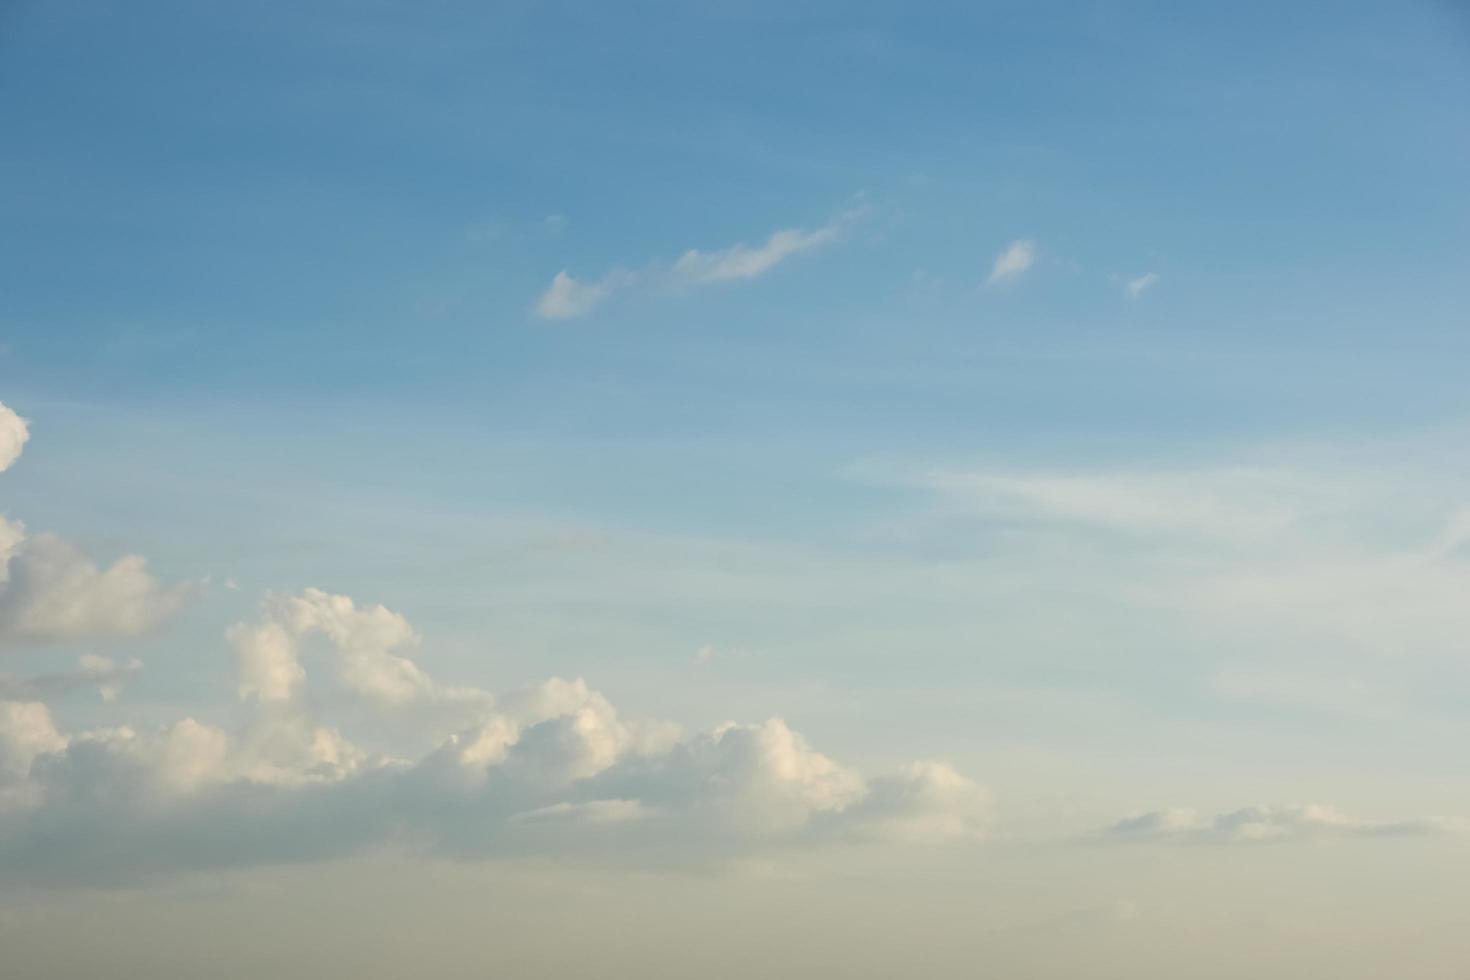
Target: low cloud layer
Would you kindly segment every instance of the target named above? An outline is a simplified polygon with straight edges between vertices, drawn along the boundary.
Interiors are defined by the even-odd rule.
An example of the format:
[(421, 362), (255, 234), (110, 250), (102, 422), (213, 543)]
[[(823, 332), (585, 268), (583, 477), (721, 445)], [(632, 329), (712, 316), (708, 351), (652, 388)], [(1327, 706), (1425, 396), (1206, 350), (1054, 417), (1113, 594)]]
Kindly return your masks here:
[[(688, 736), (666, 722), (627, 719), (582, 680), (553, 679), (498, 698), (480, 689), (441, 686), (403, 652), (415, 642), (406, 620), (391, 611), (312, 590), (267, 600), (259, 619), (228, 631), (236, 658), (242, 718), (234, 727), (188, 718), (151, 731), (127, 726), (63, 732), (42, 701), (0, 701), (0, 868), (17, 874), (106, 879), (188, 868), (327, 858), (384, 846), (463, 856), (581, 850), (604, 856), (679, 852), (685, 859), (824, 841), (948, 841), (980, 837), (989, 817), (986, 797), (974, 783), (941, 762), (920, 762), (871, 779), (815, 750), (780, 718), (752, 724), (728, 722)], [(413, 756), (360, 745), (322, 715), (322, 694), (333, 691), (370, 720), (368, 731), (392, 730), (395, 720), (416, 719), (417, 730), (456, 729)], [(308, 639), (324, 641), (307, 663), (301, 655)]]
[[(113, 703), (143, 665), (87, 653), (77, 668), (24, 677), (0, 674), (0, 872), (20, 880), (126, 881), (181, 870), (329, 859), (382, 850), (472, 858), (550, 853), (600, 860), (697, 863), (785, 848), (873, 842), (924, 844), (977, 840), (991, 822), (989, 800), (977, 784), (944, 762), (920, 760), (871, 776), (816, 749), (780, 718), (723, 723), (692, 733), (656, 719), (627, 717), (582, 679), (554, 678), (505, 694), (437, 679), (419, 661), (420, 636), (402, 613), (321, 590), (265, 596), (257, 615), (225, 629), (216, 654), (233, 668), (233, 709), (188, 714), (173, 722), (69, 727), (59, 722), (50, 702), (84, 688)], [(1320, 484), (1249, 468), (1202, 473), (1054, 475), (931, 470), (908, 478), (971, 513), (1042, 528), (1077, 527), (1160, 542), (1207, 542), (1229, 555), (1284, 540), (1343, 508)], [(162, 586), (136, 556), (102, 568), (69, 542), (0, 517), (0, 639), (13, 646), (132, 637), (161, 625), (189, 597), (189, 585)], [(1252, 807), (1208, 817), (1187, 808), (1150, 811), (1119, 821), (1104, 832), (1106, 839), (1167, 843), (1237, 843), (1449, 833), (1466, 829), (1450, 820), (1370, 821), (1321, 805)], [(1313, 693), (1312, 681), (1231, 674), (1229, 693), (1260, 699), (1259, 690)], [(1446, 525), (1416, 560), (1450, 562), (1465, 540), (1462, 514)], [(708, 270), (755, 261), (732, 253), (700, 257)]]

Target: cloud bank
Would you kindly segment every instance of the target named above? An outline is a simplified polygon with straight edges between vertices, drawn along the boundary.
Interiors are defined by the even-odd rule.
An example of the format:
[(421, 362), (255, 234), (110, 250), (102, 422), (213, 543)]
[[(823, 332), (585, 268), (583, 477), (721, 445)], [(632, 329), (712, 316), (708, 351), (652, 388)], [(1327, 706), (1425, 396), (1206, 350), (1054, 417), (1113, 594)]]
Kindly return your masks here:
[[(941, 762), (920, 762), (871, 779), (815, 750), (780, 718), (749, 724), (727, 722), (688, 736), (669, 723), (627, 719), (583, 681), (554, 678), (499, 698), (479, 689), (442, 686), (401, 651), (415, 641), (407, 621), (392, 611), (316, 590), (267, 599), (258, 620), (230, 628), (242, 717), (233, 727), (187, 718), (151, 731), (125, 726), (66, 733), (41, 701), (0, 700), (0, 868), (21, 875), (109, 879), (187, 868), (323, 859), (387, 846), (464, 857), (547, 851), (699, 859), (764, 847), (843, 841), (937, 842), (978, 838), (988, 821), (988, 801), (977, 785)], [(394, 721), (416, 720), (415, 733), (453, 728), (416, 755), (359, 745), (320, 715), (333, 691), (369, 720), (364, 731), (391, 730)], [(308, 638), (324, 642), (319, 656), (302, 659)]]
[[(46, 701), (80, 688), (95, 688), (110, 702), (143, 665), (88, 654), (77, 670), (26, 677), (0, 676), (0, 873), (36, 878), (125, 879), (179, 869), (323, 859), (384, 846), (463, 856), (581, 850), (599, 855), (679, 853), (685, 860), (767, 846), (842, 840), (940, 841), (978, 837), (989, 809), (980, 788), (941, 762), (920, 762), (872, 780), (817, 751), (778, 717), (754, 724), (725, 723), (689, 736), (672, 724), (626, 718), (582, 680), (552, 679), (506, 695), (438, 682), (411, 656), (421, 641), (405, 617), (384, 607), (309, 588), (298, 594), (266, 596), (257, 618), (224, 631), (235, 669), (236, 718), (224, 724), (189, 716), (157, 728), (122, 724), (67, 732), (57, 724)], [(135, 636), (158, 625), (185, 602), (190, 586), (160, 586), (136, 555), (102, 569), (69, 542), (0, 518), (0, 639), (23, 644)], [(753, 274), (811, 241), (776, 237), (764, 248), (696, 257), (700, 277)], [(7, 408), (1, 418), (10, 465), (25, 437), (24, 423)], [(343, 732), (356, 723), (361, 740)]]

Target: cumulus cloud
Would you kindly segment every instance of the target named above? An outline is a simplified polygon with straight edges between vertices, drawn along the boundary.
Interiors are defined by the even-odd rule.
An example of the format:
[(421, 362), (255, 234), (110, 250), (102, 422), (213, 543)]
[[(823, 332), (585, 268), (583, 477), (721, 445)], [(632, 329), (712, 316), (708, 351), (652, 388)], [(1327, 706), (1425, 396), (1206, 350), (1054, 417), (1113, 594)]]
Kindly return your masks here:
[[(190, 718), (148, 732), (126, 726), (77, 732), (60, 731), (41, 701), (0, 701), (0, 868), (31, 875), (94, 878), (231, 864), (321, 859), (374, 847), (420, 847), (463, 857), (575, 849), (625, 856), (684, 848), (693, 856), (823, 841), (947, 841), (980, 836), (989, 808), (977, 785), (942, 763), (925, 762), (870, 779), (814, 749), (780, 718), (753, 724), (724, 723), (688, 736), (670, 723), (626, 718), (581, 679), (553, 679), (501, 696), (438, 683), (405, 652), (418, 641), (408, 621), (393, 611), (317, 590), (266, 599), (259, 620), (229, 629), (245, 720), (229, 728)], [(369, 750), (319, 715), (333, 702), (312, 685), (322, 680), (381, 719), (408, 713), (428, 729), (458, 726), (417, 754)], [(383, 734), (375, 720), (362, 733)]]
[(53, 534), (27, 535), (22, 524), (0, 520), (0, 617), (0, 640), (37, 642), (128, 637), (148, 633), (179, 610), (195, 590), (191, 583), (163, 586), (151, 574), (143, 557), (128, 554), (104, 569), (72, 543)]
[(1412, 836), (1463, 832), (1470, 829), (1461, 821), (1431, 818), (1392, 822), (1371, 821), (1351, 816), (1329, 805), (1307, 804), (1303, 805), (1253, 806), (1208, 817), (1188, 808), (1173, 808), (1139, 813), (1119, 821), (1108, 829), (1107, 836), (1119, 840), (1197, 843), (1252, 843), (1337, 837)]
[(560, 271), (539, 297), (534, 308), (535, 315), (547, 319), (566, 319), (585, 315), (616, 292), (638, 285), (673, 287), (692, 287), (759, 277), (795, 255), (839, 241), (849, 225), (865, 212), (859, 207), (839, 215), (826, 225), (813, 229), (790, 228), (774, 231), (759, 245), (740, 243), (714, 250), (688, 249), (673, 262), (655, 261), (637, 270), (616, 269), (597, 279), (583, 280), (575, 278), (566, 270)]
[(1148, 272), (1140, 276), (1128, 280), (1124, 286), (1127, 296), (1131, 299), (1136, 299), (1158, 282), (1159, 276), (1153, 272)]
[(44, 703), (0, 701), (0, 818), (8, 811), (35, 806), (41, 789), (31, 777), (31, 769), (37, 757), (54, 754), (65, 750), (68, 742), (55, 727)]
[[(162, 587), (148, 570), (144, 558), (128, 554), (103, 569), (71, 542), (52, 534), (29, 535), (23, 523), (0, 516), (0, 643), (24, 641), (38, 642), (125, 637), (146, 633), (180, 609), (194, 589), (190, 584)], [(29, 435), (26, 421), (0, 403), (0, 472), (8, 468), (18, 457)]]
[(407, 654), (420, 642), (406, 618), (380, 605), (359, 605), (348, 597), (308, 588), (299, 595), (269, 595), (262, 605), (260, 618), (252, 623), (236, 623), (225, 634), (235, 657), (238, 695), (242, 701), (257, 702), (281, 717), (300, 717), (307, 701), (307, 671), (302, 658), (317, 657), (334, 692), (372, 712), (377, 719), (394, 722), (399, 732), (411, 732), (421, 739), (436, 739), (474, 724), (494, 705), (494, 696), (477, 688), (450, 686), (436, 682)]
[(29, 437), (28, 422), (3, 403), (0, 403), (0, 471), (6, 470), (18, 459)]
[(1036, 249), (1034, 240), (1017, 240), (1012, 242), (996, 256), (989, 275), (986, 281), (986, 285), (996, 285), (1013, 281), (1029, 270), (1034, 261)]

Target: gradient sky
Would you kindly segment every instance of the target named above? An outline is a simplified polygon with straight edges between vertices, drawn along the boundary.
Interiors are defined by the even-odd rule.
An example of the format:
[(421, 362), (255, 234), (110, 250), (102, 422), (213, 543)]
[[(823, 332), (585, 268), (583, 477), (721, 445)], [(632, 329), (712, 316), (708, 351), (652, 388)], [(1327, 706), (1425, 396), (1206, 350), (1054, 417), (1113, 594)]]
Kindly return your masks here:
[(0, 5), (0, 975), (12, 977), (1130, 977), (1462, 978), (1470, 968), (1470, 384), (1470, 14), (1458, 3), (405, 3), (15, 2)]

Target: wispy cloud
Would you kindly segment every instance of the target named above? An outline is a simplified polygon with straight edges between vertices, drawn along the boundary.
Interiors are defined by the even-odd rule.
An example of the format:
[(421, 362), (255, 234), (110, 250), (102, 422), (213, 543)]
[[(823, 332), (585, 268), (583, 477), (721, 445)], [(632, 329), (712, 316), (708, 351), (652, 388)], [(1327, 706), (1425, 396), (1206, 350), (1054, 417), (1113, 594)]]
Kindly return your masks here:
[(740, 243), (714, 250), (688, 249), (673, 262), (655, 261), (635, 270), (618, 268), (596, 279), (579, 280), (566, 270), (560, 271), (537, 300), (534, 309), (537, 316), (546, 319), (567, 319), (585, 315), (615, 293), (637, 285), (655, 286), (696, 287), (717, 283), (752, 279), (765, 274), (792, 257), (839, 241), (851, 224), (862, 216), (864, 209), (854, 208), (843, 212), (824, 226), (813, 229), (790, 228), (774, 231), (759, 245)]
[(936, 469), (914, 475), (908, 479), (979, 515), (1065, 522), (1108, 530), (1155, 534), (1187, 534), (1216, 539), (1258, 541), (1279, 535), (1306, 509), (1331, 493), (1323, 483), (1277, 467), (1221, 467), (1195, 470), (1074, 473), (1048, 472), (997, 472), (980, 470)]
[(840, 232), (840, 224), (834, 223), (816, 230), (786, 229), (773, 232), (762, 246), (752, 247), (742, 243), (711, 252), (692, 249), (684, 253), (672, 266), (674, 276), (693, 284), (699, 284), (760, 276), (793, 255), (820, 247), (836, 240)]
[(1252, 806), (1212, 816), (1205, 816), (1190, 808), (1172, 808), (1139, 813), (1119, 821), (1107, 829), (1106, 836), (1115, 840), (1190, 843), (1236, 844), (1315, 839), (1327, 837), (1364, 837), (1415, 836), (1466, 832), (1470, 827), (1462, 820), (1429, 817), (1402, 821), (1371, 821), (1349, 815), (1330, 805), (1305, 804), (1274, 806)]
[[(1030, 563), (1108, 601), (1174, 611), (1200, 624), (1233, 636), (1252, 631), (1256, 640), (1347, 655), (1459, 656), (1470, 621), (1470, 573), (1464, 543), (1470, 536), (1461, 469), (1446, 471), (1461, 437), (1380, 447), (1310, 446), (1277, 447), (1222, 463), (1097, 470), (1020, 470), (950, 467), (867, 471), (869, 475), (928, 490), (931, 498), (914, 525), (922, 536), (940, 530), (950, 543), (958, 526), (971, 526), (975, 533), (1002, 534), (1013, 561)], [(1319, 665), (1254, 673), (1261, 664), (1239, 663), (1240, 673), (1223, 673), (1215, 686), (1217, 696), (1307, 711), (1380, 717), (1416, 694), (1408, 688), (1383, 698), (1383, 680), (1372, 658), (1359, 665), (1380, 694), (1371, 698), (1343, 682), (1319, 690), (1310, 679), (1327, 669)], [(1068, 556), (1065, 567), (1055, 564), (1061, 546)]]
[(538, 299), (535, 308), (536, 315), (546, 319), (561, 319), (577, 317), (585, 314), (598, 305), (616, 290), (632, 284), (637, 280), (636, 274), (623, 270), (615, 270), (599, 279), (591, 281), (577, 280), (563, 269), (554, 277), (552, 282)]
[(1035, 241), (1022, 239), (1012, 242), (995, 257), (986, 285), (994, 285), (1014, 281), (1027, 271), (1033, 264), (1036, 252)]
[(1125, 292), (1130, 299), (1136, 299), (1158, 282), (1159, 276), (1155, 273), (1150, 271), (1140, 276), (1128, 280), (1125, 284)]

